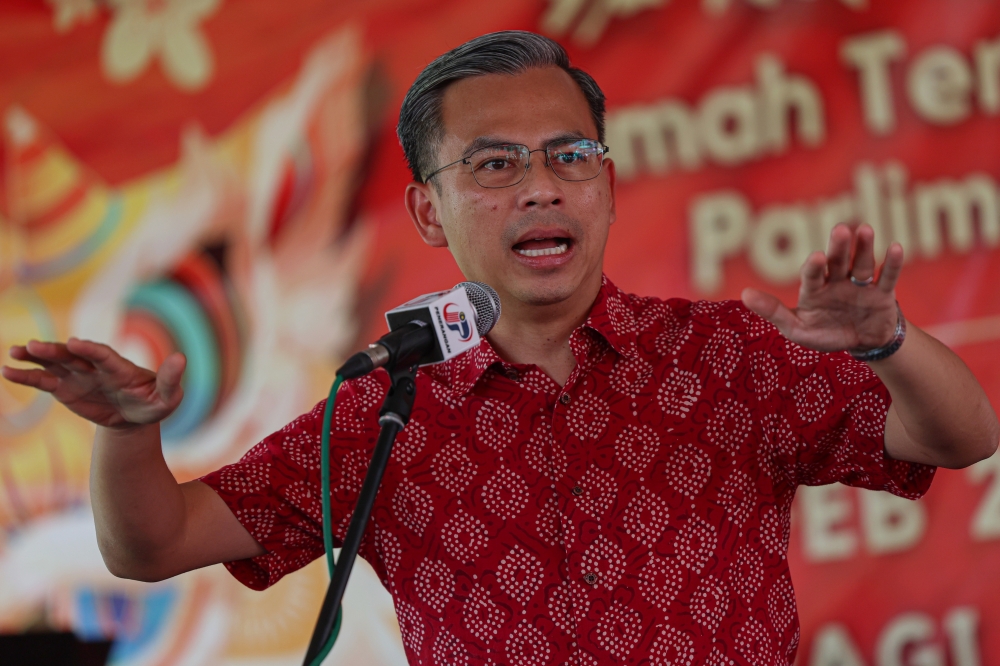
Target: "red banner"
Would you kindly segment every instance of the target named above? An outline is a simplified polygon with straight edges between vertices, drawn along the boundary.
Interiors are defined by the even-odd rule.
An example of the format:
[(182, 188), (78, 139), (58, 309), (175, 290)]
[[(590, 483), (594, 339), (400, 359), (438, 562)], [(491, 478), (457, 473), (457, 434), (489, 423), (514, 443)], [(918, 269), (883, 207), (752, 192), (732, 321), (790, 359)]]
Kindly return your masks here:
[[(616, 222), (607, 251), (606, 272), (624, 289), (646, 295), (724, 299), (754, 285), (794, 303), (799, 266), (839, 222), (871, 224), (881, 249), (898, 240), (908, 255), (897, 296), (906, 317), (958, 351), (1000, 405), (1000, 154), (1000, 7), (985, 0), (548, 0), (478, 3), (418, 0), (364, 2), (173, 0), (98, 3), (90, 0), (17, 0), (0, 7), (0, 113), (5, 114), (4, 203), (0, 220), (0, 341), (5, 347), (28, 335), (87, 333), (124, 345), (149, 363), (178, 347), (214, 360), (197, 380), (203, 398), (175, 427), (172, 462), (183, 477), (199, 474), (239, 455), (280, 416), (303, 411), (324, 393), (332, 361), (380, 330), (383, 309), (462, 279), (450, 258), (420, 244), (401, 203), (409, 176), (393, 131), (399, 102), (418, 71), (437, 55), (481, 33), (514, 28), (548, 33), (566, 46), (575, 65), (593, 74), (608, 97), (607, 139), (619, 176)], [(996, 457), (963, 472), (940, 471), (927, 498), (915, 503), (838, 486), (799, 490), (790, 552), (803, 630), (798, 662), (812, 666), (909, 664), (966, 666), (1000, 664), (1000, 461)], [(0, 521), (13, 548), (15, 534), (84, 500), (89, 431), (59, 411), (7, 386), (0, 393)], [(77, 580), (61, 617), (75, 627), (84, 623)], [(17, 630), (32, 602), (0, 608), (3, 625)], [(218, 640), (216, 664), (240, 652)], [(193, 645), (195, 633), (173, 633), (178, 645)]]

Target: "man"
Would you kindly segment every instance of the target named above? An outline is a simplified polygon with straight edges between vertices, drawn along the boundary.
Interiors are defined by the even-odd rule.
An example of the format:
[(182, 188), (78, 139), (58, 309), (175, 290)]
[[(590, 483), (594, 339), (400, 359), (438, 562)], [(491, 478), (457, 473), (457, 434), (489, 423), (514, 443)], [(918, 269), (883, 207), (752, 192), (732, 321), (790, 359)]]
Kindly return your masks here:
[[(894, 244), (877, 276), (871, 228), (834, 228), (827, 253), (815, 253), (804, 263), (798, 307), (791, 311), (770, 295), (747, 289), (742, 304), (669, 301), (625, 295), (601, 274), (604, 248), (615, 213), (615, 170), (603, 144), (604, 96), (590, 76), (571, 68), (559, 45), (531, 33), (509, 32), (477, 38), (434, 61), (417, 79), (403, 103), (398, 131), (415, 178), (405, 191), (405, 206), (425, 243), (449, 249), (467, 279), (490, 283), (501, 296), (504, 316), (479, 348), (420, 373), (413, 417), (397, 443), (361, 550), (393, 596), (409, 660), (416, 664), (790, 664), (798, 642), (798, 624), (786, 560), (790, 506), (796, 485), (841, 482), (916, 498), (927, 490), (936, 466), (961, 467), (992, 455), (1000, 437), (996, 416), (969, 370), (954, 354), (902, 318), (893, 295), (904, 257)], [(4, 368), (5, 378), (50, 392), (72, 410), (98, 424), (92, 467), (92, 497), (101, 548), (112, 573), (150, 581), (221, 561), (244, 583), (259, 590), (322, 554), (319, 448), (322, 404), (257, 445), (240, 461), (198, 481), (177, 485), (162, 459), (158, 423), (179, 404), (184, 359), (175, 354), (154, 374), (130, 364), (104, 345), (72, 339), (65, 344), (34, 342), (11, 349), (12, 357), (42, 365), (34, 370)], [(382, 372), (345, 385), (337, 398), (331, 458), (335, 534), (342, 539), (377, 435), (376, 412), (388, 380)]]

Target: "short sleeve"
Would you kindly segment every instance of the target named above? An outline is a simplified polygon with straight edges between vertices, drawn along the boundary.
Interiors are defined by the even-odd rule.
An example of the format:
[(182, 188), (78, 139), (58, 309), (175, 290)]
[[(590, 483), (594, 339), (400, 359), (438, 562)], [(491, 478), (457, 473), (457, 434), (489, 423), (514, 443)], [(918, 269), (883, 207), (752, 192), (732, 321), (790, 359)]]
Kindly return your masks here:
[[(323, 555), (320, 455), (322, 421), (326, 403), (324, 399), (310, 411), (259, 442), (236, 462), (200, 478), (222, 498), (239, 521), (267, 552), (259, 557), (225, 563), (226, 568), (244, 585), (259, 590), (269, 587), (283, 577)], [(330, 477), (334, 543), (339, 547), (357, 499), (377, 433), (375, 418), (366, 418), (365, 385), (344, 383), (337, 397), (331, 435)]]
[(773, 471), (791, 485), (822, 485), (836, 482), (873, 490), (884, 490), (901, 497), (916, 499), (928, 490), (936, 467), (892, 459), (886, 455), (884, 447), (885, 420), (892, 399), (887, 389), (867, 364), (855, 360), (847, 352), (823, 353), (805, 348), (786, 339), (774, 326), (752, 313), (747, 312), (749, 342), (747, 348), (763, 439)]

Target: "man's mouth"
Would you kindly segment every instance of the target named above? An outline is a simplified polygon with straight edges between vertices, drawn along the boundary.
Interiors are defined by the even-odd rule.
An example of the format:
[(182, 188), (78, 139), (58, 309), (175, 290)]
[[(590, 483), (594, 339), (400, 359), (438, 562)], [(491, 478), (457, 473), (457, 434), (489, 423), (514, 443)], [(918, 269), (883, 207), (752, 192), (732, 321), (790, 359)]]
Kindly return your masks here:
[(563, 254), (570, 248), (571, 240), (567, 238), (537, 238), (524, 241), (514, 245), (513, 250), (521, 256), (530, 257), (537, 257)]

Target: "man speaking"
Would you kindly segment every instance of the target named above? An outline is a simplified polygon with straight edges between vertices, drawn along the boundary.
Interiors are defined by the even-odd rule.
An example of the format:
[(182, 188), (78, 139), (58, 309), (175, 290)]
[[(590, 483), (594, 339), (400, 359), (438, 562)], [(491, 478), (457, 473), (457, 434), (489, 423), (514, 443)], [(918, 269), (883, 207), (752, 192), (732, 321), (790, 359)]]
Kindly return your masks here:
[[(799, 303), (791, 310), (772, 296), (748, 288), (741, 303), (668, 301), (623, 294), (602, 272), (604, 249), (615, 214), (615, 170), (604, 141), (604, 96), (592, 77), (572, 67), (556, 42), (527, 32), (504, 32), (479, 37), (438, 58), (419, 75), (402, 104), (398, 133), (415, 179), (405, 190), (405, 205), (423, 241), (449, 250), (466, 278), (493, 286), (502, 300), (503, 318), (478, 347), (419, 372), (412, 419), (396, 444), (361, 549), (393, 597), (407, 654), (412, 664), (768, 664), (789, 664), (798, 645), (798, 618), (786, 559), (790, 508), (796, 486), (840, 482), (915, 498), (927, 490), (936, 466), (962, 467), (992, 455), (1000, 438), (996, 415), (968, 368), (948, 349), (906, 321), (893, 296), (904, 258), (895, 244), (877, 269), (871, 228), (835, 227), (826, 253), (814, 253), (803, 266)], [(91, 492), (101, 551), (115, 575), (153, 581), (221, 561), (247, 586), (260, 590), (323, 554), (319, 469), (323, 403), (252, 448), (242, 460), (196, 481), (178, 485), (163, 461), (158, 424), (180, 403), (184, 357), (170, 356), (156, 373), (134, 366), (104, 345), (73, 339), (64, 344), (32, 341), (10, 353), (41, 368), (3, 370), (6, 379), (39, 388), (99, 425), (93, 455)], [(331, 443), (334, 534), (343, 539), (377, 435), (377, 408), (389, 381), (383, 371), (345, 384), (336, 402)]]

